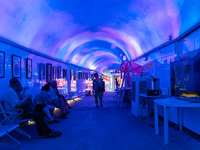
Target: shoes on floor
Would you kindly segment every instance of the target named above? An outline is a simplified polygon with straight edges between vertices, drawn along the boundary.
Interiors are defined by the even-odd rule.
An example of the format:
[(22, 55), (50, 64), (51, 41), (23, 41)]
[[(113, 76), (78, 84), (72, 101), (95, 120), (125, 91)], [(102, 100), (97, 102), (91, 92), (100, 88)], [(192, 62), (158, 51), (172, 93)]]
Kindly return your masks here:
[(65, 116), (66, 116), (69, 114), (67, 113), (62, 114)]
[(61, 121), (54, 119), (52, 120), (51, 120), (46, 121), (50, 124), (59, 123)]
[(69, 106), (68, 109), (71, 109), (73, 107)]
[(61, 119), (66, 119), (69, 118), (64, 115), (58, 117)]
[(98, 108), (98, 105), (96, 105), (96, 108)]
[(102, 102), (101, 104), (101, 108), (103, 106)]
[(58, 131), (52, 131), (50, 134), (45, 136), (44, 138), (53, 138), (58, 137), (62, 135), (62, 132)]

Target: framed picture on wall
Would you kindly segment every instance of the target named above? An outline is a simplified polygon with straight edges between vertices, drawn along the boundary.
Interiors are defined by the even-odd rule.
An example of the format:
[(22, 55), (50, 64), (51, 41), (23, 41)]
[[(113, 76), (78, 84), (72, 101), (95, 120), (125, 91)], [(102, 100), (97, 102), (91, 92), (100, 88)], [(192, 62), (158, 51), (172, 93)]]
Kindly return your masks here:
[(91, 74), (91, 80), (94, 80), (94, 74)]
[(85, 79), (88, 80), (88, 73), (85, 74)]
[(44, 80), (45, 78), (45, 64), (41, 63), (39, 65), (39, 78), (40, 80)]
[(56, 77), (56, 72), (57, 74), (56, 70), (56, 66), (53, 66), (52, 71), (53, 69), (53, 78), (55, 81)]
[(0, 78), (4, 78), (5, 74), (5, 52), (0, 51)]
[(75, 77), (77, 81), (78, 79), (78, 71), (75, 71)]
[(67, 69), (63, 69), (63, 78), (66, 78), (67, 76)]
[(27, 78), (31, 79), (32, 77), (32, 60), (28, 58), (26, 58), (26, 78)]
[(57, 78), (60, 79), (61, 77), (61, 66), (58, 66), (57, 69)]
[(47, 62), (46, 69), (46, 79), (47, 83), (52, 81), (52, 64), (48, 63)]
[(70, 69), (70, 81), (74, 80), (73, 79), (73, 71), (74, 70)]
[(21, 57), (13, 54), (12, 57), (12, 77), (19, 78), (21, 77)]
[(76, 78), (76, 71), (74, 69), (73, 75), (73, 79), (75, 82)]
[(79, 79), (82, 79), (82, 73), (83, 72), (79, 71)]

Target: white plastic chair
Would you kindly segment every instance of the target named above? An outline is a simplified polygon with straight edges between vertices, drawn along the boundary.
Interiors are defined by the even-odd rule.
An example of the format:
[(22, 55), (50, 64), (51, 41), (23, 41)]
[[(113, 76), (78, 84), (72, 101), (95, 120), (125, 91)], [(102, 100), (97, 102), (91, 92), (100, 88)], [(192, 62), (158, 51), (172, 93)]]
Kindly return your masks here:
[[(15, 131), (29, 138), (30, 140), (31, 138), (31, 136), (22, 130), (18, 128), (20, 127), (19, 123), (28, 122), (26, 121), (31, 121), (34, 119), (21, 119), (20, 115), (23, 113), (23, 110), (19, 109), (13, 109), (11, 112), (10, 110), (10, 112), (5, 109), (4, 105), (4, 101), (2, 100), (0, 100), (0, 106), (1, 112), (0, 112), (2, 115), (4, 119), (1, 121), (0, 126), (0, 130), (2, 134), (0, 134), (0, 137), (5, 135), (4, 133), (6, 130), (6, 135), (8, 136), (16, 142), (18, 143), (18, 148), (20, 144), (21, 143), (10, 135), (8, 134), (11, 133), (13, 131)], [(19, 112), (17, 113), (13, 113), (16, 111), (16, 112)], [(14, 112), (13, 110), (14, 110), (15, 110)]]
[(4, 118), (8, 117), (7, 116), (7, 112), (8, 113), (11, 115), (9, 119), (7, 119), (6, 123), (9, 124), (18, 124), (30, 121), (34, 121), (33, 120), (32, 118), (27, 119), (23, 119), (21, 118), (23, 117), (19, 116), (23, 114), (23, 110), (22, 109), (18, 109), (6, 110), (5, 106), (4, 105), (4, 101), (2, 100), (0, 100), (0, 108)]
[[(18, 149), (20, 145), (20, 142), (9, 134), (14, 131), (15, 131), (24, 135), (26, 134), (27, 135), (25, 132), (19, 129), (20, 125), (19, 124), (15, 124), (7, 125), (6, 123), (7, 119), (10, 119), (11, 115), (11, 114), (7, 112), (6, 118), (3, 119), (0, 123), (0, 138), (4, 138), (2, 137), (7, 136), (13, 140), (18, 144)], [(3, 114), (3, 112), (0, 112), (0, 114)], [(32, 138), (30, 137), (29, 137), (30, 139)]]

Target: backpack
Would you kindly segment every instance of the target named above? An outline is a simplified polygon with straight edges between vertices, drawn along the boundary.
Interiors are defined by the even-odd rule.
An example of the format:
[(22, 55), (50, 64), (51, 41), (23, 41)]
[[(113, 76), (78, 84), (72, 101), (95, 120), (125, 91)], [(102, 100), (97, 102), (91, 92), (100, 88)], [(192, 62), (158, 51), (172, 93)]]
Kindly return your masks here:
[(104, 92), (105, 90), (104, 91), (104, 86), (103, 81), (101, 81), (101, 85), (100, 86), (96, 80), (94, 81), (97, 83), (98, 87), (98, 91)]

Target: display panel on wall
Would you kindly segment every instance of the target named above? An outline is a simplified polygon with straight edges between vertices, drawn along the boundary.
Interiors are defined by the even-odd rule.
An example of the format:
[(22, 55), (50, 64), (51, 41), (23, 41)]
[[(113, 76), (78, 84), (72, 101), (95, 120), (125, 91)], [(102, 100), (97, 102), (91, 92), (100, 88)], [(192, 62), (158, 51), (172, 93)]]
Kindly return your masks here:
[(44, 80), (45, 78), (45, 64), (41, 63), (39, 65), (39, 78), (40, 80)]
[(53, 78), (55, 81), (56, 77), (56, 66), (53, 66), (52, 71), (53, 69)]
[(5, 74), (5, 52), (0, 51), (0, 78), (4, 78)]
[(46, 71), (46, 80), (47, 82), (51, 82), (52, 80), (52, 64), (48, 63), (47, 62)]
[(57, 78), (60, 79), (61, 77), (61, 66), (58, 66), (57, 69)]
[(19, 78), (21, 77), (21, 57), (16, 55), (12, 54), (12, 77)]
[(172, 95), (180, 95), (185, 94), (183, 95), (191, 94), (200, 96), (200, 75), (199, 70), (200, 64), (199, 66), (200, 58), (200, 50), (197, 50), (189, 52), (186, 54), (182, 54), (174, 58), (174, 60), (171, 60), (170, 66), (171, 80), (171, 91)]
[(27, 78), (31, 79), (32, 77), (32, 60), (28, 58), (26, 58), (26, 78)]
[(63, 69), (63, 78), (66, 78), (67, 76), (67, 69)]

